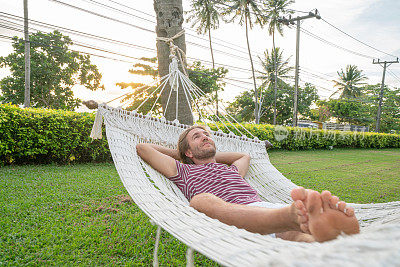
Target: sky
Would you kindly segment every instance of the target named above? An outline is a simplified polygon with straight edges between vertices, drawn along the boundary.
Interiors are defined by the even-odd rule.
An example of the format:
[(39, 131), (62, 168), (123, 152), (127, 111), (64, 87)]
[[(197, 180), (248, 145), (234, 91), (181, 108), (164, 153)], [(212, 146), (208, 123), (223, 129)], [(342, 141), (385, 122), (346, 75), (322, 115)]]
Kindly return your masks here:
[[(290, 8), (300, 11), (310, 11), (317, 8), (322, 19), (311, 18), (302, 21), (301, 27), (304, 31), (313, 33), (313, 37), (302, 31), (300, 35), (300, 73), (301, 85), (306, 81), (315, 84), (322, 99), (329, 97), (335, 91), (332, 80), (338, 77), (337, 72), (344, 68), (349, 64), (357, 65), (368, 78), (368, 84), (376, 84), (381, 82), (383, 69), (380, 65), (372, 64), (373, 58), (383, 60), (395, 60), (400, 53), (400, 1), (392, 0), (332, 0), (328, 1), (306, 0), (297, 0)], [(102, 81), (107, 90), (92, 92), (79, 85), (74, 87), (74, 95), (83, 100), (93, 99), (99, 102), (106, 102), (130, 91), (116, 86), (116, 82), (150, 82), (151, 80), (128, 73), (134, 63), (138, 62), (135, 58), (156, 56), (155, 14), (152, 0), (132, 0), (28, 0), (29, 18), (36, 21), (108, 38), (131, 44), (126, 46), (85, 37), (61, 30), (75, 42), (111, 52), (107, 53), (74, 45), (73, 49), (98, 55), (91, 57), (93, 63), (97, 65), (103, 76)], [(241, 91), (252, 89), (250, 63), (248, 57), (244, 27), (234, 23), (221, 23), (219, 29), (212, 31), (214, 55), (217, 66), (225, 66), (229, 71), (226, 89), (220, 96), (224, 102), (232, 101)], [(0, 20), (0, 36), (24, 36), (19, 31), (5, 29), (11, 27), (22, 29), (23, 22), (8, 15), (23, 17), (23, 0), (0, 0), (1, 7)], [(211, 57), (209, 50), (208, 36), (197, 35), (192, 27), (191, 23), (185, 23), (187, 54), (190, 63), (193, 59), (201, 60), (206, 67), (210, 67)], [(265, 50), (272, 48), (272, 38), (266, 29), (256, 26), (248, 33), (256, 70), (261, 70), (258, 57), (262, 57)], [(291, 65), (295, 66), (296, 40), (296, 29), (285, 27), (283, 36), (277, 36), (275, 44), (283, 50), (284, 58), (290, 58)], [(391, 65), (387, 73), (385, 83), (392, 87), (400, 87), (400, 63)], [(11, 42), (0, 37), (0, 56), (5, 56), (12, 52)], [(31, 24), (32, 30), (52, 31), (52, 28)], [(190, 11), (190, 0), (183, 0), (184, 11)], [(0, 78), (10, 74), (4, 67), (0, 72)], [(329, 25), (333, 25), (349, 35), (346, 35)], [(62, 1), (79, 8), (63, 5)], [(120, 106), (119, 102), (113, 102), (109, 105)], [(323, 43), (315, 38), (325, 39)], [(294, 16), (305, 14), (297, 12)], [(354, 38), (368, 45), (361, 44)]]

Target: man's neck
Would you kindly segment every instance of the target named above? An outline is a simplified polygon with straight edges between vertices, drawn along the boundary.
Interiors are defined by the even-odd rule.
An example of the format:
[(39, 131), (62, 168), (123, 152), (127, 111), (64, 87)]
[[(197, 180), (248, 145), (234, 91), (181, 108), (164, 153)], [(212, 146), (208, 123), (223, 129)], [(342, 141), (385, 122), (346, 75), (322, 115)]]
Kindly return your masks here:
[(216, 161), (215, 157), (211, 157), (213, 158), (203, 159), (192, 159), (195, 164), (198, 165), (210, 163), (216, 163)]

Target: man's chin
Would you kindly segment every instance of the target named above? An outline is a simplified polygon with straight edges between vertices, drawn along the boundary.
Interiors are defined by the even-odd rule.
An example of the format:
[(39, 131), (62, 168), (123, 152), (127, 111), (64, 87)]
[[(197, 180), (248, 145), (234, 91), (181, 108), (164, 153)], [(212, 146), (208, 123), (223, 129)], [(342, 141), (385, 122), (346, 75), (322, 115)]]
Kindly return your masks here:
[(214, 147), (213, 147), (209, 149), (206, 150), (208, 151), (203, 151), (203, 153), (196, 155), (195, 154), (195, 158), (203, 160), (207, 159), (211, 159), (215, 157), (216, 153), (216, 151)]

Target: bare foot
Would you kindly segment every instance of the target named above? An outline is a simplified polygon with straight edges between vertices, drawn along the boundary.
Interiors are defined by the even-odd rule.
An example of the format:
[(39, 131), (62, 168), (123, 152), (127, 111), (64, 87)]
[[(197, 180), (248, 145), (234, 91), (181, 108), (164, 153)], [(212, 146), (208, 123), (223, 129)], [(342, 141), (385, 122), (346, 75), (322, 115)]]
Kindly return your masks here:
[(279, 238), (290, 241), (301, 242), (306, 242), (308, 243), (315, 242), (315, 241), (314, 237), (310, 234), (302, 233), (304, 232), (294, 231), (286, 231), (288, 232), (275, 233), (276, 237)]
[(306, 233), (311, 233), (309, 232), (308, 221), (308, 216), (306, 206), (307, 197), (309, 190), (305, 190), (302, 186), (298, 188), (294, 189), (291, 192), (291, 196), (294, 202), (292, 205), (293, 209), (294, 207), (294, 212), (297, 216), (296, 221), (299, 225), (301, 230)]
[(309, 191), (307, 194), (306, 207), (308, 214), (308, 223), (310, 232), (317, 242), (322, 242), (334, 239), (343, 232), (349, 235), (359, 233), (359, 225), (354, 213), (354, 209), (349, 207), (347, 209), (345, 202), (339, 202), (337, 197), (332, 196), (329, 191), (325, 191), (320, 194), (315, 191)]

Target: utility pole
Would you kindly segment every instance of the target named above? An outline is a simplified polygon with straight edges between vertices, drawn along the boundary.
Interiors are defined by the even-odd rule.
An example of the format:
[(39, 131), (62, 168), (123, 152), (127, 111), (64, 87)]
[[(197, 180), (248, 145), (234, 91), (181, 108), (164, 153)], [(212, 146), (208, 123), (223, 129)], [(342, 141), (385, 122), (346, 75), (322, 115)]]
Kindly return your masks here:
[(295, 81), (294, 100), (293, 121), (293, 126), (297, 126), (297, 115), (298, 97), (298, 93), (299, 65), (299, 56), (300, 34), (300, 24), (301, 20), (307, 19), (310, 18), (314, 18), (321, 19), (321, 17), (319, 14), (317, 9), (315, 9), (315, 12), (309, 12), (309, 15), (293, 18), (292, 19), (290, 15), (289, 19), (283, 18), (279, 20), (281, 21), (287, 25), (291, 24), (294, 25), (296, 20), (297, 24), (296, 45), (296, 56), (295, 77)]
[(394, 63), (399, 63), (399, 61), (398, 57), (396, 61), (380, 61), (379, 58), (376, 62), (374, 58), (373, 60), (373, 64), (379, 64), (382, 66), (383, 63), (383, 74), (382, 78), (381, 89), (379, 97), (379, 102), (376, 121), (376, 126), (375, 130), (376, 132), (380, 132), (380, 127), (381, 113), (383, 98), (384, 89), (385, 75), (387, 67)]
[(25, 108), (30, 107), (30, 45), (29, 40), (28, 19), (28, 0), (24, 0), (24, 31), (25, 51), (25, 89), (24, 102), (24, 106)]

